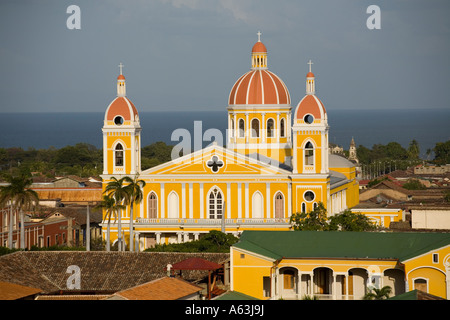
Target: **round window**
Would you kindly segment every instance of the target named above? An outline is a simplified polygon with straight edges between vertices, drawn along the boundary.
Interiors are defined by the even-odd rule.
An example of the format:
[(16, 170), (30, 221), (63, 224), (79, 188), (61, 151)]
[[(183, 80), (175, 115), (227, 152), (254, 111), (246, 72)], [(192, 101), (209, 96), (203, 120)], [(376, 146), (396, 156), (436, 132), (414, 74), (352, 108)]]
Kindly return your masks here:
[(114, 123), (117, 125), (121, 125), (125, 122), (124, 121), (123, 117), (119, 116), (116, 116), (114, 119)]
[(306, 193), (305, 191), (304, 198), (307, 201), (313, 201), (315, 198), (315, 194), (311, 191), (307, 191)]
[(305, 114), (304, 121), (305, 123), (309, 124), (313, 123), (314, 119), (314, 117), (312, 115), (308, 114), (306, 116)]

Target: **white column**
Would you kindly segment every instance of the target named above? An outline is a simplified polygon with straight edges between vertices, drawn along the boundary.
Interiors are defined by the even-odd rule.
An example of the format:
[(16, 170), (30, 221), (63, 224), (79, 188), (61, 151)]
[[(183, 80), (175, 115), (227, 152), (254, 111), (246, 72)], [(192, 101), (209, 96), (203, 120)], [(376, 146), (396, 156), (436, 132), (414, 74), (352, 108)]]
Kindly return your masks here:
[(266, 183), (266, 217), (267, 219), (271, 218), (271, 205), (270, 188), (270, 183)]
[(161, 244), (161, 232), (157, 232), (155, 233), (156, 237), (156, 244)]
[(234, 142), (235, 145), (237, 141), (238, 127), (238, 122), (236, 117), (236, 113), (234, 112), (233, 112), (234, 128), (233, 136)]
[[(280, 142), (281, 129), (280, 122), (280, 112), (277, 112), (276, 125), (274, 127), (275, 135), (277, 139), (277, 144), (281, 143)], [(286, 127), (286, 122), (285, 124), (285, 129)]]
[(200, 202), (200, 217), (201, 219), (205, 219), (204, 212), (204, 208), (203, 191), (203, 183), (201, 183), (199, 184), (200, 188), (199, 194)]
[(185, 219), (186, 217), (186, 190), (185, 183), (182, 183), (182, 218)]
[(193, 219), (193, 183), (189, 183), (189, 218)]
[(103, 134), (103, 160), (104, 158), (103, 165), (103, 174), (107, 174), (108, 172), (108, 153), (107, 138), (107, 134), (105, 131)]
[(292, 161), (293, 169), (293, 173), (296, 174), (298, 173), (297, 162), (298, 164), (297, 157), (298, 157), (297, 153), (297, 135), (295, 131), (294, 134), (294, 142), (292, 147), (293, 149), (293, 157)]
[(162, 219), (166, 218), (165, 213), (165, 198), (164, 183), (161, 183), (160, 202), (160, 218)]
[(249, 219), (249, 183), (245, 183), (245, 214), (245, 218)]
[(231, 188), (230, 184), (232, 184), (228, 182), (227, 185), (227, 197), (226, 202), (227, 218), (230, 219), (231, 217)]
[(261, 123), (262, 122), (260, 127), (261, 133), (260, 132), (261, 141), (264, 143), (266, 139), (266, 127), (265, 118), (265, 114), (264, 112), (260, 114), (262, 114), (262, 119)]
[[(250, 134), (249, 126), (250, 128), (249, 119), (249, 114), (247, 113), (245, 113), (246, 119), (246, 124), (245, 139), (247, 140), (245, 140), (248, 145), (249, 139), (249, 132)], [(248, 148), (247, 146), (246, 150)]]
[(238, 185), (238, 218), (241, 219), (242, 217), (242, 188), (241, 190), (242, 183), (239, 182)]
[(292, 184), (288, 182), (288, 213), (288, 217), (289, 219), (292, 214), (293, 207), (292, 200)]

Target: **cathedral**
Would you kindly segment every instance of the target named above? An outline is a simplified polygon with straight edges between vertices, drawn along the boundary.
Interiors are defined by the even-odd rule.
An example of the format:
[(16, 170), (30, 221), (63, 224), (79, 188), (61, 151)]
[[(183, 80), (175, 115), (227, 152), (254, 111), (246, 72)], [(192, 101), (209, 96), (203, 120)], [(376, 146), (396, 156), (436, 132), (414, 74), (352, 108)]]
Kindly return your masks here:
[[(143, 201), (133, 209), (133, 242), (140, 251), (157, 244), (178, 243), (199, 239), (202, 235), (214, 229), (238, 235), (245, 230), (290, 230), (289, 218), (294, 213), (311, 211), (321, 202), (326, 207), (328, 215), (334, 215), (359, 203), (359, 191), (354, 164), (343, 157), (329, 153), (329, 133), (328, 116), (324, 105), (315, 92), (316, 81), (309, 62), (309, 71), (306, 75), (306, 91), (304, 96), (293, 108), (288, 88), (280, 78), (268, 69), (268, 53), (258, 34), (258, 40), (251, 49), (251, 68), (236, 81), (229, 94), (227, 112), (228, 133), (226, 139), (226, 148), (214, 143), (202, 149), (149, 169), (142, 171), (140, 163), (141, 149), (141, 129), (138, 110), (126, 94), (126, 84), (121, 65), (117, 83), (117, 96), (110, 104), (105, 113), (103, 132), (103, 144), (104, 160), (102, 180), (104, 188), (113, 177), (136, 176), (146, 182), (143, 192)], [(121, 213), (122, 237), (129, 246), (130, 213), (128, 208)], [(118, 241), (118, 225), (111, 223), (111, 241)]]

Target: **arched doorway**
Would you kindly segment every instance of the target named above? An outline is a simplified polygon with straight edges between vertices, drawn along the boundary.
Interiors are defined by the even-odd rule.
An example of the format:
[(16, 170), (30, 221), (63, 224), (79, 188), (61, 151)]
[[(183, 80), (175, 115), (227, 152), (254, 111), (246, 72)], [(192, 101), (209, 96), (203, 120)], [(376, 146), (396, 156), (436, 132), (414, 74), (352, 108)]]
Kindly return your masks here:
[(318, 297), (322, 296), (322, 298), (328, 298), (332, 293), (333, 272), (334, 271), (329, 268), (324, 267), (321, 267), (314, 269), (313, 279), (314, 283), (314, 294), (320, 296)]
[(281, 275), (280, 284), (280, 290), (281, 298), (287, 299), (292, 298), (296, 298), (297, 290), (298, 276), (298, 272), (295, 268), (289, 267), (285, 267), (280, 269), (280, 277)]
[(367, 270), (360, 268), (353, 268), (348, 271), (348, 294), (350, 299), (359, 300), (363, 298), (367, 291), (367, 286), (368, 274)]

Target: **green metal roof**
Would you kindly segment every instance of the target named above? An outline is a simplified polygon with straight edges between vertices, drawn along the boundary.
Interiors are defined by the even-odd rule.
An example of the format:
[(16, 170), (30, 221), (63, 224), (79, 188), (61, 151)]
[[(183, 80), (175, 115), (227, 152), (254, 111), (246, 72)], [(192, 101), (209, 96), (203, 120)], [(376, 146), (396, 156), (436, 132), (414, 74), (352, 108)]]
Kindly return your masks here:
[(283, 258), (340, 258), (397, 259), (401, 262), (435, 249), (450, 245), (450, 233), (374, 232), (350, 232), (328, 231), (244, 231), (239, 241), (233, 247), (244, 249), (275, 260)]
[(258, 300), (260, 299), (235, 291), (229, 291), (218, 297), (213, 300)]

